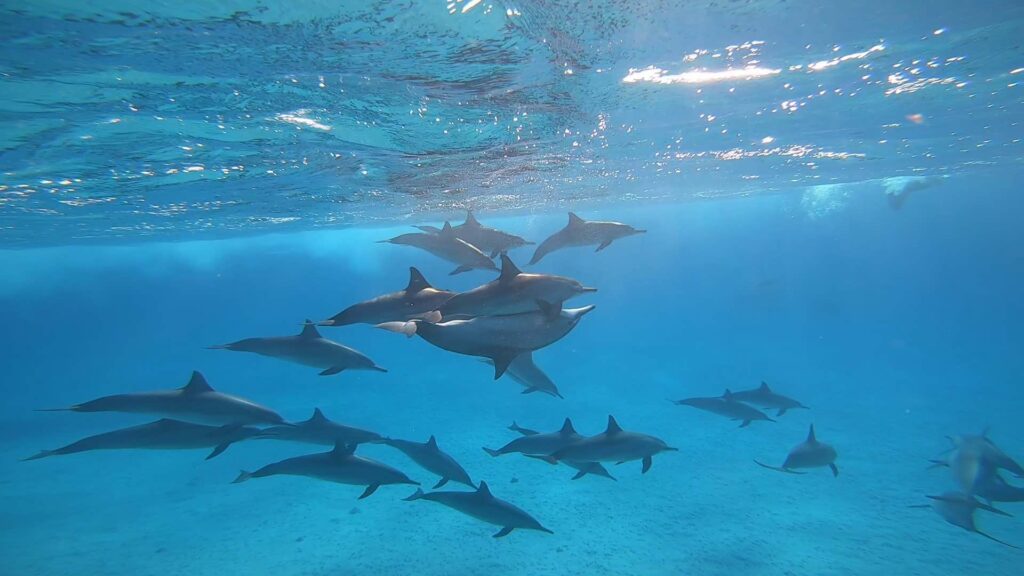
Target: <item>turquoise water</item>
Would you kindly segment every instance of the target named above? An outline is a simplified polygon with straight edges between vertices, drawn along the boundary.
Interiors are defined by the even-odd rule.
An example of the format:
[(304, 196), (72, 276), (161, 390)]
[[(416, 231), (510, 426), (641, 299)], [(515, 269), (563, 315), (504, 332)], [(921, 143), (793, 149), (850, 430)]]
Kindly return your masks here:
[[(950, 525), (931, 510), (910, 508), (957, 486), (948, 470), (927, 469), (953, 435), (983, 431), (1010, 456), (1022, 458), (1024, 236), (1020, 226), (1021, 8), (1011, 3), (875, 3), (825, 7), (801, 3), (601, 3), (589, 8), (558, 3), (287, 4), (239, 1), (189, 6), (42, 2), (2, 7), (0, 119), (0, 343), (5, 371), (0, 417), (0, 573), (9, 574), (879, 574), (1018, 574), (1022, 553)], [(567, 337), (533, 354), (565, 398), (530, 393), (477, 360), (367, 325), (320, 328), (322, 335), (356, 348), (389, 371), (317, 376), (318, 369), (253, 355), (204, 349), (247, 337), (296, 334), (304, 318), (322, 320), (359, 301), (404, 288), (413, 265), (435, 286), (462, 292), (494, 278), (487, 270), (448, 276), (454, 265), (414, 248), (376, 243), (449, 218), (460, 223), (468, 207), (486, 224), (539, 242), (564, 226), (569, 209), (589, 220), (615, 220), (648, 230), (594, 254), (594, 247), (565, 249), (527, 267), (533, 246), (509, 252), (526, 271), (566, 275), (598, 289), (565, 305), (597, 305)], [(527, 511), (555, 534), (521, 530), (495, 540), (497, 528), (431, 502), (405, 502), (414, 486), (385, 486), (361, 501), (362, 488), (285, 475), (231, 484), (240, 471), (326, 448), (296, 443), (244, 440), (210, 461), (205, 450), (97, 451), (19, 463), (19, 459), (98, 433), (151, 421), (146, 415), (33, 412), (110, 394), (182, 387), (197, 369), (216, 389), (251, 399), (299, 422), (318, 407), (335, 420), (393, 437), (437, 443), (490, 491)], [(568, 416), (582, 435), (603, 432), (609, 413), (626, 429), (652, 434), (680, 450), (655, 455), (646, 475), (638, 461), (606, 464), (615, 482), (517, 455), (486, 455), (516, 437), (509, 424), (551, 432)], [(811, 407), (748, 426), (665, 400), (755, 387), (762, 381)], [(838, 453), (838, 478), (822, 467), (794, 476), (765, 470), (752, 460), (778, 465), (811, 425)], [(400, 469), (429, 490), (438, 477), (386, 445), (362, 444), (357, 452)], [(1024, 547), (1024, 519), (977, 512), (981, 531)], [(994, 503), (1008, 513), (1024, 514), (1020, 503)]]

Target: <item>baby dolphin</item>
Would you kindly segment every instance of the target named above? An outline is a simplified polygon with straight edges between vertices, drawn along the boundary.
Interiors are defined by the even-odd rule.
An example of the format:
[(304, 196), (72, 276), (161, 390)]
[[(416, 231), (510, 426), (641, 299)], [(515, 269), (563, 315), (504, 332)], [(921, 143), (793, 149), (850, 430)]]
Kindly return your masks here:
[(475, 487), (468, 474), (456, 460), (439, 449), (435, 438), (432, 434), (427, 442), (423, 443), (387, 438), (382, 442), (402, 452), (425, 469), (436, 474), (442, 478), (434, 485), (433, 489), (440, 488), (450, 480), (456, 481), (471, 487)]
[(735, 399), (734, 395), (727, 389), (722, 397), (696, 397), (673, 401), (677, 405), (686, 405), (734, 420), (742, 421), (740, 427), (746, 427), (753, 421), (762, 420), (772, 422), (776, 422), (759, 410)]
[(768, 465), (755, 460), (753, 461), (762, 467), (778, 471), (795, 474), (804, 474), (795, 469), (829, 466), (834, 476), (838, 476), (839, 471), (835, 463), (837, 456), (835, 449), (830, 445), (817, 441), (812, 423), (806, 440), (792, 449), (787, 456), (782, 466), (778, 467)]
[(181, 449), (214, 448), (205, 459), (211, 459), (226, 450), (232, 443), (254, 437), (261, 432), (258, 428), (233, 424), (221, 426), (210, 426), (185, 422), (169, 419), (162, 419), (154, 422), (90, 436), (63, 447), (53, 450), (45, 450), (22, 461), (28, 461), (54, 456), (97, 450), (140, 449)]
[(531, 529), (553, 534), (551, 530), (544, 527), (536, 520), (526, 512), (510, 503), (497, 498), (491, 494), (486, 482), (481, 481), (478, 489), (473, 492), (438, 492), (424, 493), (422, 488), (403, 500), (412, 501), (423, 499), (439, 503), (477, 519), (502, 527), (500, 531), (494, 534), (493, 538), (500, 538), (507, 535), (515, 529)]
[(350, 445), (354, 445), (362, 443), (380, 443), (384, 438), (375, 432), (345, 425), (329, 420), (319, 408), (315, 408), (312, 416), (307, 420), (290, 425), (274, 426), (264, 429), (256, 438), (261, 439), (268, 439), (334, 446), (339, 443)]
[(665, 451), (678, 451), (677, 448), (670, 447), (663, 441), (651, 435), (625, 431), (619, 426), (613, 416), (609, 415), (607, 427), (605, 432), (569, 444), (541, 458), (552, 463), (560, 461), (589, 462), (603, 462), (612, 461), (620, 464), (628, 461), (642, 460), (642, 473), (646, 473), (652, 465), (652, 456)]
[(446, 221), (444, 227), (439, 233), (412, 233), (404, 234), (388, 240), (379, 241), (379, 243), (387, 243), (417, 247), (443, 259), (459, 265), (449, 275), (454, 275), (474, 269), (481, 269), (496, 270), (497, 268), (492, 259), (482, 252), (476, 247), (457, 237), (450, 224)]
[(931, 505), (913, 505), (912, 508), (924, 508), (931, 507), (947, 522), (970, 532), (976, 533), (1000, 544), (1013, 548), (1018, 547), (998, 539), (978, 529), (974, 517), (974, 512), (979, 509), (1006, 516), (1010, 516), (1010, 514), (981, 503), (969, 496), (959, 492), (947, 492), (937, 496), (930, 495), (926, 497), (932, 500)]
[(322, 337), (313, 322), (307, 319), (302, 330), (298, 335), (278, 337), (265, 337), (249, 338), (225, 345), (211, 346), (210, 349), (224, 349), (233, 351), (250, 352), (321, 369), (320, 375), (324, 376), (337, 374), (347, 369), (368, 370), (387, 372), (387, 370), (378, 366), (369, 358), (353, 349)]
[(110, 412), (152, 414), (192, 422), (217, 425), (232, 424), (285, 424), (284, 419), (276, 412), (245, 399), (215, 391), (207, 382), (201, 373), (194, 371), (188, 384), (178, 389), (113, 395), (103, 397), (66, 408), (46, 409), (39, 411)]
[(552, 235), (539, 245), (529, 264), (537, 264), (546, 254), (569, 247), (584, 246), (598, 244), (596, 252), (602, 251), (616, 239), (647, 232), (625, 224), (614, 222), (592, 221), (586, 221), (569, 211), (569, 219), (566, 227)]
[[(483, 226), (474, 216), (472, 211), (467, 211), (467, 216), (464, 223), (453, 227), (454, 235), (485, 253), (489, 253), (491, 258), (495, 258), (502, 252), (523, 246), (535, 244), (518, 236), (492, 228)], [(416, 226), (422, 231), (436, 234), (442, 230), (431, 226)]]
[(586, 288), (578, 281), (566, 277), (544, 274), (533, 274), (523, 273), (506, 254), (501, 253), (502, 268), (498, 278), (488, 283), (463, 293), (456, 294), (438, 309), (443, 318), (462, 315), (467, 316), (489, 316), (506, 315), (534, 311), (538, 309), (537, 302), (562, 302), (578, 295), (589, 292), (595, 292), (597, 288)]
[(766, 383), (762, 381), (760, 387), (752, 389), (737, 391), (732, 393), (732, 398), (737, 401), (744, 402), (768, 409), (777, 409), (776, 417), (780, 417), (785, 414), (788, 410), (797, 408), (808, 409), (808, 407), (793, 399), (783, 395), (775, 393)]
[[(559, 398), (563, 398), (553, 381), (534, 363), (532, 351), (527, 351), (516, 357), (510, 364), (507, 371), (509, 376), (523, 387), (522, 394), (541, 392)], [(493, 365), (493, 361), (489, 359), (482, 359), (482, 361)]]
[(373, 299), (354, 304), (327, 320), (320, 322), (319, 326), (341, 326), (359, 323), (374, 324), (393, 321), (406, 321), (415, 318), (435, 317), (435, 321), (440, 319), (439, 314), (430, 315), (455, 294), (451, 292), (432, 287), (419, 270), (414, 267), (409, 268), (410, 277), (407, 287), (403, 290), (383, 295)]
[(291, 475), (304, 476), (343, 484), (367, 486), (358, 499), (365, 498), (373, 494), (381, 485), (402, 484), (420, 485), (400, 471), (385, 464), (371, 459), (354, 455), (355, 446), (343, 444), (339, 442), (331, 452), (307, 455), (291, 458), (267, 465), (254, 472), (241, 471), (239, 475), (232, 483), (241, 483), (253, 478), (259, 478), (276, 475)]
[[(500, 450), (484, 449), (487, 453), (493, 456), (497, 456), (514, 451), (522, 452), (526, 456), (543, 458), (548, 454), (560, 448), (577, 441), (583, 438), (574, 429), (570, 419), (566, 418), (561, 430), (548, 434), (541, 434), (536, 431), (520, 427), (514, 422), (508, 429), (534, 440), (525, 441), (521, 438), (508, 444)], [(588, 474), (592, 474), (616, 480), (600, 462), (585, 462), (565, 461), (564, 463), (578, 471), (571, 479), (576, 480)], [(510, 446), (515, 449), (507, 450)], [(536, 453), (529, 453), (532, 449)]]

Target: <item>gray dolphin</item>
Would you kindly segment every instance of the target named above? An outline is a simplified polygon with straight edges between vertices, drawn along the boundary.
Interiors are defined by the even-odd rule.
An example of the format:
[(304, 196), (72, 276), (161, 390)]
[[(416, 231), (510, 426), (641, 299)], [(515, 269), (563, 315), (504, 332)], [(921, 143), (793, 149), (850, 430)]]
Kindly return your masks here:
[(116, 412), (150, 414), (198, 423), (219, 425), (230, 424), (285, 424), (285, 420), (276, 412), (245, 399), (215, 391), (207, 382), (201, 373), (194, 371), (188, 384), (179, 389), (112, 395), (99, 398), (66, 408), (44, 409), (39, 411)]
[(944, 458), (931, 461), (936, 466), (948, 466), (955, 480), (964, 492), (970, 495), (976, 493), (977, 485), (984, 479), (1002, 469), (1009, 471), (1020, 477), (1024, 476), (1024, 471), (1018, 463), (999, 448), (987, 435), (987, 430), (978, 435), (961, 435), (949, 437), (952, 447)]
[(588, 288), (573, 279), (556, 275), (523, 273), (506, 254), (501, 253), (502, 268), (498, 278), (486, 284), (454, 296), (442, 305), (438, 310), (443, 318), (462, 315), (467, 316), (489, 316), (506, 315), (534, 311), (538, 309), (537, 302), (561, 302), (587, 292), (595, 292), (597, 288)]
[(454, 458), (440, 450), (435, 437), (431, 435), (427, 442), (423, 443), (390, 438), (384, 439), (383, 443), (402, 452), (425, 469), (441, 477), (438, 483), (434, 485), (433, 489), (439, 488), (446, 484), (449, 480), (456, 481), (471, 487), (475, 487), (467, 472), (463, 468)]
[(1018, 547), (998, 539), (978, 529), (975, 522), (974, 512), (979, 509), (1005, 516), (1011, 516), (1010, 514), (979, 502), (972, 497), (959, 492), (947, 492), (940, 495), (930, 495), (926, 497), (932, 500), (931, 505), (912, 505), (911, 508), (925, 508), (932, 507), (946, 522), (970, 532), (976, 533), (1000, 544), (1013, 548)]
[(761, 382), (760, 387), (747, 390), (741, 390), (732, 393), (732, 398), (738, 401), (748, 403), (762, 408), (771, 409), (777, 409), (776, 418), (781, 416), (791, 409), (807, 409), (809, 408), (796, 400), (774, 392), (765, 382)]
[[(523, 387), (522, 394), (541, 392), (559, 398), (563, 398), (554, 382), (534, 363), (532, 351), (527, 351), (517, 356), (510, 364), (507, 371), (509, 376)], [(493, 360), (484, 358), (483, 362), (493, 365)]]
[[(520, 427), (514, 422), (508, 429), (518, 433), (523, 437), (511, 442), (501, 449), (495, 450), (484, 448), (486, 452), (492, 456), (497, 456), (511, 452), (520, 452), (527, 456), (534, 457), (543, 456), (583, 438), (575, 430), (570, 419), (566, 418), (562, 428), (558, 431), (547, 434), (541, 434), (536, 431)], [(616, 480), (600, 462), (586, 462), (564, 461), (565, 464), (578, 471), (572, 478), (574, 481), (588, 474), (592, 474)]]
[(373, 299), (354, 304), (327, 320), (320, 322), (320, 326), (340, 326), (358, 323), (376, 324), (392, 321), (404, 321), (416, 318), (434, 318), (435, 321), (440, 319), (440, 314), (431, 315), (456, 293), (434, 288), (427, 281), (417, 268), (409, 267), (410, 278), (407, 287), (403, 290), (383, 295)]
[(387, 370), (376, 365), (370, 358), (351, 348), (322, 337), (313, 322), (307, 319), (302, 330), (298, 335), (277, 337), (263, 337), (249, 338), (227, 344), (208, 347), (211, 348), (254, 353), (321, 369), (320, 376), (334, 375), (348, 369), (387, 372)]
[(551, 530), (544, 527), (528, 513), (508, 502), (497, 498), (491, 494), (486, 482), (481, 481), (478, 489), (473, 492), (438, 492), (424, 493), (422, 489), (417, 489), (415, 493), (404, 499), (405, 501), (426, 500), (436, 502), (475, 518), (503, 528), (492, 536), (498, 538), (506, 536), (515, 529), (531, 529), (553, 534)]
[(362, 443), (379, 443), (383, 441), (383, 437), (375, 432), (345, 425), (329, 420), (319, 408), (315, 408), (312, 416), (307, 420), (289, 425), (275, 426), (264, 429), (256, 438), (261, 439), (270, 439), (333, 446), (339, 443), (354, 445)]
[(162, 419), (151, 423), (120, 429), (87, 437), (55, 450), (44, 450), (33, 456), (23, 459), (23, 461), (35, 460), (51, 456), (62, 455), (97, 450), (140, 449), (181, 449), (214, 448), (205, 459), (211, 459), (226, 450), (232, 443), (254, 437), (262, 432), (258, 428), (233, 424), (218, 426), (211, 426), (168, 419)]
[(1020, 502), (1024, 501), (1024, 487), (1015, 486), (1007, 482), (998, 471), (993, 471), (978, 480), (975, 484), (974, 488), (975, 495), (989, 502)]
[(635, 460), (642, 460), (642, 473), (646, 473), (652, 465), (652, 455), (668, 451), (678, 451), (677, 448), (670, 447), (662, 440), (647, 434), (625, 431), (619, 426), (613, 416), (609, 415), (607, 427), (605, 432), (573, 442), (541, 458), (552, 463), (563, 461), (586, 462), (610, 462), (622, 463)]
[(241, 483), (253, 478), (259, 478), (276, 475), (289, 475), (304, 476), (337, 483), (367, 486), (358, 499), (365, 498), (373, 494), (381, 485), (402, 484), (420, 485), (409, 478), (404, 473), (381, 462), (355, 455), (355, 446), (338, 443), (331, 452), (312, 454), (286, 459), (263, 467), (253, 472), (241, 471), (239, 475), (232, 483)]
[(594, 309), (594, 305), (573, 309), (562, 309), (560, 303), (552, 304), (538, 301), (539, 311), (503, 316), (485, 316), (431, 323), (420, 320), (379, 324), (378, 327), (412, 336), (416, 334), (435, 346), (455, 353), (490, 358), (494, 363), (496, 379), (505, 373), (512, 361), (522, 353), (542, 348), (559, 340), (571, 331), (585, 314)]
[(735, 399), (734, 395), (727, 389), (722, 397), (696, 397), (672, 401), (675, 405), (685, 405), (725, 417), (731, 420), (741, 420), (740, 428), (746, 427), (753, 421), (762, 420), (772, 422), (776, 422), (759, 410)]
[(445, 222), (444, 228), (438, 233), (412, 233), (404, 234), (388, 240), (379, 241), (379, 243), (388, 243), (416, 247), (426, 251), (438, 257), (459, 265), (449, 275), (454, 275), (474, 269), (481, 269), (496, 270), (497, 268), (492, 259), (482, 252), (476, 247), (457, 237), (451, 227), (450, 223)]
[[(483, 252), (488, 253), (492, 259), (501, 253), (515, 248), (535, 244), (518, 236), (492, 228), (484, 226), (476, 219), (471, 211), (467, 210), (467, 217), (463, 224), (453, 227), (453, 231), (458, 238), (476, 247)], [(422, 231), (435, 234), (441, 233), (441, 229), (431, 226), (416, 226)]]
[(530, 264), (537, 264), (546, 254), (569, 247), (584, 246), (598, 244), (597, 252), (601, 251), (617, 239), (646, 232), (628, 225), (615, 222), (593, 221), (586, 221), (580, 218), (576, 214), (569, 212), (568, 224), (561, 230), (552, 235), (539, 245), (531, 259)]
[(829, 466), (834, 476), (838, 476), (839, 471), (835, 463), (837, 456), (836, 450), (830, 445), (820, 442), (816, 438), (813, 423), (809, 429), (808, 435), (805, 441), (794, 447), (787, 456), (781, 467), (767, 465), (755, 460), (753, 461), (762, 467), (778, 471), (795, 474), (804, 474), (795, 469)]

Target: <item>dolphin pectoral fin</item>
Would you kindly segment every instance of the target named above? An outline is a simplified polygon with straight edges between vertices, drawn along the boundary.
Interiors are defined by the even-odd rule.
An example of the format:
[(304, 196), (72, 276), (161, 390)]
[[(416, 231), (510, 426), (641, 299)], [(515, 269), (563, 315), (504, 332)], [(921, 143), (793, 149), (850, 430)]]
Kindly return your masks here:
[(468, 265), (461, 265), (456, 268), (451, 272), (449, 274), (450, 276), (459, 274), (470, 271), (474, 268)]
[(978, 503), (977, 506), (980, 509), (1003, 516), (1011, 517), (1014, 515), (993, 507), (989, 505)]
[(605, 240), (599, 245), (595, 251), (595, 252), (599, 252), (608, 247), (612, 242), (612, 240)]
[(834, 477), (838, 477), (839, 473), (839, 471), (837, 467), (834, 463), (830, 463), (829, 466), (832, 472)]
[(513, 360), (519, 355), (519, 351), (501, 351), (490, 357), (494, 363), (495, 372), (494, 379), (497, 380), (504, 374)]
[(649, 471), (652, 465), (652, 456), (645, 456), (643, 459), (642, 473), (645, 473)]
[(242, 483), (252, 478), (253, 477), (252, 473), (244, 470), (241, 470), (239, 474), (233, 482), (232, 480), (232, 484)]
[(580, 470), (570, 479), (575, 480), (577, 480), (584, 477), (587, 473), (588, 472), (584, 470)]
[(420, 499), (424, 497), (424, 493), (421, 488), (417, 488), (415, 492), (411, 495), (401, 500), (405, 501), (412, 501)]
[(948, 467), (949, 463), (945, 461), (932, 459), (928, 461), (932, 464), (927, 469), (932, 469), (942, 467)]
[(367, 487), (364, 491), (357, 499), (364, 499), (368, 497), (374, 493), (380, 486), (380, 484), (372, 484)]
[(500, 538), (506, 536), (515, 529), (512, 527), (506, 526), (500, 530), (500, 531), (493, 535), (493, 538)]
[(778, 467), (765, 464), (755, 459), (754, 462), (761, 467), (780, 472), (784, 472), (784, 473), (801, 475), (805, 473), (794, 470), (789, 469), (782, 467)]
[(747, 419), (749, 420), (744, 420), (739, 427), (739, 428), (743, 428), (748, 426), (751, 424), (751, 420)]
[(787, 409), (785, 408), (780, 408), (775, 416), (780, 417), (784, 415), (787, 411)]
[(443, 478), (442, 478), (434, 485), (432, 489), (436, 489), (440, 488), (446, 484), (449, 480), (449, 478), (445, 477)]
[(973, 530), (978, 534), (988, 539), (1008, 547), (1016, 549), (1020, 549), (1019, 547), (998, 539), (986, 533), (979, 530)]
[(346, 369), (343, 367), (331, 367), (320, 372), (319, 375), (322, 376), (328, 376), (337, 374), (341, 372)]
[(211, 452), (204, 460), (209, 460), (219, 455), (225, 451), (233, 442), (226, 442), (216, 446)]

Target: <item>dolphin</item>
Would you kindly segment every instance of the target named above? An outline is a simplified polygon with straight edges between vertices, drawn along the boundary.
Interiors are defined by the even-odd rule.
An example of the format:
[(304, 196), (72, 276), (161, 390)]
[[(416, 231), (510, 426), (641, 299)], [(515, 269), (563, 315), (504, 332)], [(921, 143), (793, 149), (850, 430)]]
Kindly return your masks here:
[(194, 371), (188, 384), (179, 389), (112, 395), (99, 398), (66, 408), (44, 409), (39, 411), (116, 412), (150, 414), (198, 423), (218, 425), (231, 424), (285, 424), (285, 420), (276, 412), (245, 399), (215, 391), (199, 371)]
[[(472, 211), (467, 210), (467, 217), (463, 224), (453, 227), (453, 231), (458, 238), (476, 247), (484, 253), (489, 253), (491, 258), (495, 258), (502, 252), (534, 243), (512, 234), (484, 226), (475, 218)], [(442, 230), (431, 226), (416, 226), (422, 231), (434, 234), (440, 234)]]
[(490, 358), (494, 363), (496, 380), (505, 373), (512, 361), (522, 353), (542, 348), (559, 340), (571, 331), (586, 314), (594, 309), (594, 305), (573, 309), (562, 309), (560, 304), (538, 302), (539, 311), (503, 316), (485, 316), (431, 323), (420, 320), (384, 323), (378, 327), (412, 336), (416, 334), (435, 346), (455, 353)]
[(378, 366), (368, 357), (353, 349), (322, 337), (313, 322), (307, 319), (300, 334), (291, 336), (250, 338), (227, 344), (208, 347), (212, 349), (224, 349), (233, 351), (250, 352), (321, 369), (320, 376), (334, 375), (348, 369), (388, 372), (387, 370)]
[(620, 463), (636, 460), (642, 460), (642, 473), (646, 473), (652, 465), (652, 455), (668, 451), (678, 451), (677, 448), (670, 447), (662, 440), (650, 435), (625, 431), (619, 426), (613, 416), (609, 415), (607, 427), (605, 432), (573, 442), (547, 455), (540, 458), (552, 463), (563, 461), (586, 462), (605, 462), (609, 461)]
[(232, 443), (254, 437), (261, 432), (258, 428), (233, 424), (218, 426), (210, 426), (168, 419), (161, 419), (154, 422), (120, 429), (87, 437), (55, 450), (44, 450), (22, 461), (28, 461), (54, 456), (97, 450), (140, 449), (180, 449), (213, 448), (213, 450), (205, 459), (211, 459), (226, 450)]
[(404, 321), (416, 318), (433, 318), (435, 322), (440, 319), (440, 315), (431, 314), (443, 305), (454, 293), (432, 287), (419, 270), (414, 267), (409, 267), (410, 279), (405, 289), (352, 305), (329, 319), (319, 322), (319, 326), (341, 326), (359, 323), (376, 324), (392, 321)]
[(355, 446), (338, 442), (331, 452), (312, 454), (286, 459), (263, 467), (253, 472), (241, 471), (239, 475), (232, 483), (241, 483), (253, 478), (259, 478), (276, 475), (289, 475), (304, 476), (343, 484), (367, 486), (358, 499), (363, 499), (373, 494), (381, 485), (402, 484), (420, 485), (400, 471), (385, 464), (371, 459), (355, 455)]
[(798, 401), (783, 395), (775, 393), (765, 382), (762, 382), (760, 387), (747, 390), (741, 390), (732, 393), (732, 398), (738, 401), (748, 403), (762, 408), (771, 409), (777, 409), (776, 417), (780, 417), (785, 414), (788, 410), (797, 408), (806, 409), (809, 408)]
[(1002, 477), (998, 471), (990, 471), (992, 472), (978, 479), (974, 487), (974, 491), (977, 496), (989, 502), (1020, 502), (1024, 501), (1024, 487), (1020, 487), (1010, 484)]
[(980, 482), (1000, 469), (1004, 469), (1013, 473), (1020, 477), (1024, 476), (1024, 469), (990, 440), (986, 431), (979, 435), (961, 435), (949, 437), (952, 446), (944, 459), (930, 460), (936, 466), (949, 466), (954, 479), (966, 494), (973, 495)]
[(793, 448), (787, 456), (782, 466), (778, 467), (768, 465), (755, 460), (753, 461), (762, 467), (778, 471), (795, 474), (804, 474), (795, 469), (829, 466), (834, 476), (838, 476), (839, 471), (835, 463), (837, 456), (836, 450), (830, 445), (817, 441), (813, 424), (811, 424), (806, 440)]
[(523, 273), (506, 254), (501, 253), (502, 268), (498, 278), (488, 283), (463, 293), (456, 294), (438, 309), (443, 319), (455, 316), (489, 316), (506, 315), (534, 311), (538, 309), (537, 302), (561, 302), (587, 292), (595, 292), (597, 288), (586, 288), (578, 281), (566, 277), (544, 274), (533, 274)]
[(270, 439), (333, 446), (340, 442), (349, 445), (356, 445), (362, 443), (379, 443), (383, 441), (383, 437), (375, 432), (345, 425), (329, 420), (319, 408), (315, 408), (312, 416), (307, 420), (290, 425), (274, 426), (264, 429), (256, 438), (261, 439)]
[(625, 224), (614, 222), (592, 221), (586, 221), (569, 211), (568, 225), (548, 238), (539, 245), (530, 261), (530, 265), (537, 264), (546, 254), (569, 247), (584, 246), (598, 244), (596, 252), (602, 251), (616, 239), (647, 232)]
[[(534, 363), (532, 351), (527, 351), (517, 356), (510, 364), (507, 371), (509, 376), (523, 387), (522, 394), (541, 392), (559, 398), (563, 398), (553, 381)], [(484, 362), (493, 365), (493, 361), (489, 359), (480, 359)]]
[[(521, 434), (522, 437), (508, 444), (500, 450), (484, 449), (487, 453), (493, 456), (497, 456), (511, 452), (521, 452), (525, 455), (532, 457), (543, 456), (558, 449), (583, 438), (575, 430), (570, 419), (566, 418), (562, 428), (558, 431), (548, 434), (541, 434), (536, 431), (520, 427), (514, 422), (508, 429)], [(565, 464), (577, 470), (577, 474), (571, 478), (577, 480), (588, 474), (592, 474), (616, 480), (600, 462), (587, 462), (565, 461)], [(525, 437), (532, 440), (524, 441)]]
[(540, 432), (532, 429), (524, 428), (519, 426), (514, 420), (511, 425), (507, 428), (511, 431), (516, 432), (524, 436), (531, 436), (540, 434)]
[(979, 509), (1005, 516), (1010, 516), (1010, 514), (977, 501), (972, 497), (959, 492), (947, 492), (940, 495), (930, 495), (926, 497), (932, 500), (931, 505), (912, 505), (911, 508), (932, 508), (947, 522), (970, 532), (976, 533), (1000, 544), (1013, 548), (1018, 547), (993, 537), (977, 528), (974, 517), (974, 512)]
[(998, 469), (1004, 469), (1019, 477), (1024, 478), (1024, 468), (997, 446), (989, 437), (987, 429), (979, 435), (961, 435), (949, 437), (955, 449), (977, 451), (984, 461)]
[(387, 243), (417, 247), (443, 259), (459, 265), (449, 275), (454, 275), (474, 269), (498, 270), (493, 260), (474, 246), (458, 238), (454, 232), (449, 222), (445, 222), (444, 228), (439, 233), (412, 233), (404, 234), (388, 240), (379, 241), (379, 243)]
[(551, 530), (544, 527), (535, 519), (526, 512), (510, 503), (493, 496), (485, 482), (481, 481), (478, 489), (473, 492), (438, 492), (424, 493), (422, 489), (418, 489), (404, 501), (427, 500), (436, 502), (475, 518), (502, 527), (493, 537), (498, 538), (504, 537), (515, 529), (531, 529), (553, 534)]
[(740, 428), (748, 426), (753, 421), (762, 420), (772, 422), (776, 422), (759, 410), (735, 399), (734, 395), (727, 389), (722, 397), (696, 397), (672, 401), (675, 405), (686, 405), (722, 416), (732, 420), (742, 420)]
[(383, 443), (402, 452), (425, 469), (438, 475), (442, 478), (434, 485), (433, 489), (440, 488), (450, 480), (456, 481), (471, 487), (475, 487), (467, 472), (463, 468), (455, 459), (440, 450), (435, 437), (431, 435), (427, 442), (421, 443), (390, 438), (384, 439)]

